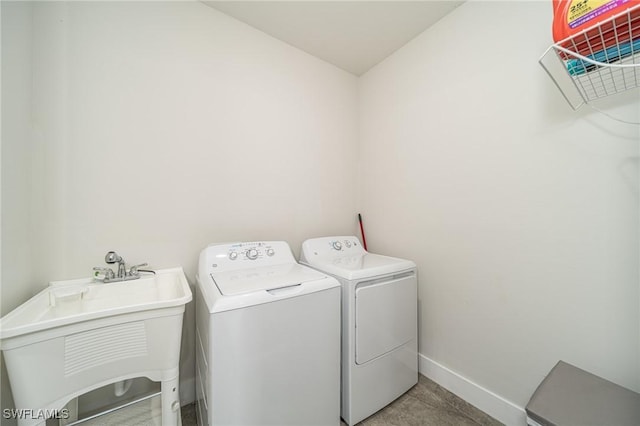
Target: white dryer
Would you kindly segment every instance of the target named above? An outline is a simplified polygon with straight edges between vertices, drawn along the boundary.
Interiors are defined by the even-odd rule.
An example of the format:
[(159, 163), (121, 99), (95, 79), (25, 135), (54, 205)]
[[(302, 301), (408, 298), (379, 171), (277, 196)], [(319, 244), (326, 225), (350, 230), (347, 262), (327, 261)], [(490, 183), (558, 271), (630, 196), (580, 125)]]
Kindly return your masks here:
[(355, 236), (308, 239), (303, 243), (300, 262), (336, 277), (342, 284), (342, 341), (341, 414), (344, 421), (350, 425), (357, 423), (384, 407), (415, 385), (418, 379), (417, 332), (417, 273), (415, 264), (408, 260), (368, 253)]
[(245, 242), (210, 246), (201, 251), (196, 293), (196, 384), (198, 425), (340, 425), (340, 284), (334, 278), (296, 263), (287, 242)]

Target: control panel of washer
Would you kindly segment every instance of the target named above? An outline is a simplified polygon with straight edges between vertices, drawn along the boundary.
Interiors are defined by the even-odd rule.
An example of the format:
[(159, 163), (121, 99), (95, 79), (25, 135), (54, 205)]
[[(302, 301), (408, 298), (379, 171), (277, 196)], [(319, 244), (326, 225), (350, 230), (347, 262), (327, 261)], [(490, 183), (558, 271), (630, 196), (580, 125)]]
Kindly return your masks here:
[(288, 244), (283, 241), (262, 241), (260, 242), (243, 242), (215, 245), (211, 245), (206, 248), (201, 255), (205, 257), (205, 261), (210, 273), (224, 271), (249, 268), (295, 262), (295, 260)]

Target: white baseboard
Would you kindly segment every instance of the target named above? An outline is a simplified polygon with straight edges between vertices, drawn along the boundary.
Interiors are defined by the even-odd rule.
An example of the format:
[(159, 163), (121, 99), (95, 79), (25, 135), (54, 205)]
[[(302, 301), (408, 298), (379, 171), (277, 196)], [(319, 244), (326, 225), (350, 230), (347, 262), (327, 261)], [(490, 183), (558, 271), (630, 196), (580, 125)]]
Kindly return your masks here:
[(419, 353), (419, 372), (451, 392), (508, 426), (521, 426), (526, 425), (526, 413), (523, 408), (488, 390), (469, 380), (458, 373), (449, 369)]

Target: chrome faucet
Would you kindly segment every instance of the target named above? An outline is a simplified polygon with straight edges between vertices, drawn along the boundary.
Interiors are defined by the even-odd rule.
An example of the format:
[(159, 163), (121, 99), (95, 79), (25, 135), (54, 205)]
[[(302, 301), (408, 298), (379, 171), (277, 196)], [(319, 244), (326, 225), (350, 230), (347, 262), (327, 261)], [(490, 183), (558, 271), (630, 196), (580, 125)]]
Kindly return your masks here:
[[(140, 278), (140, 267), (147, 266), (147, 263), (138, 264), (130, 267), (129, 271), (127, 271), (124, 259), (115, 252), (110, 250), (105, 256), (105, 262), (108, 264), (117, 264), (117, 274), (110, 268), (94, 267), (94, 277), (106, 283), (119, 281), (132, 280)], [(103, 276), (105, 278), (100, 279), (99, 276)], [(153, 272), (152, 270), (147, 272)]]
[(117, 263), (118, 265), (117, 274), (117, 278), (123, 279), (127, 275), (126, 272), (125, 261), (117, 253), (113, 251), (109, 251), (105, 256), (105, 262), (108, 264), (112, 264)]

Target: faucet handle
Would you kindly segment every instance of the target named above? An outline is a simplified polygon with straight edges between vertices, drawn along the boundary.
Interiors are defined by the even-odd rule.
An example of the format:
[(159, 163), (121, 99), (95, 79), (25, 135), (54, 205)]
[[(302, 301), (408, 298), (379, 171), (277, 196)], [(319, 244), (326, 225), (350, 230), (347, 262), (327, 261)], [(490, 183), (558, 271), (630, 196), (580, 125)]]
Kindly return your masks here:
[(143, 264), (134, 265), (130, 267), (129, 274), (127, 275), (138, 275), (139, 271), (138, 272), (138, 268), (148, 266), (148, 263), (141, 263)]
[(113, 270), (110, 268), (95, 267), (93, 268), (94, 274), (94, 278), (97, 280), (102, 281), (106, 281), (111, 280), (115, 278), (115, 274)]

